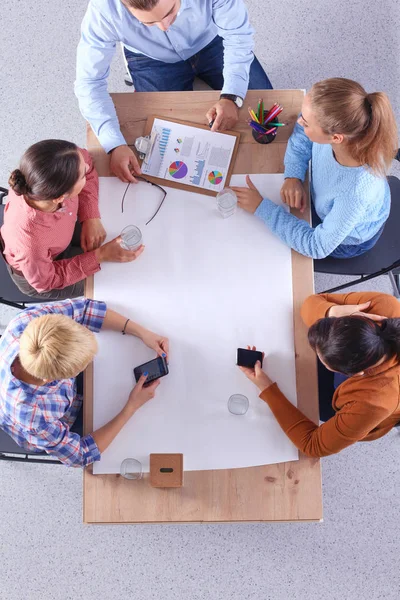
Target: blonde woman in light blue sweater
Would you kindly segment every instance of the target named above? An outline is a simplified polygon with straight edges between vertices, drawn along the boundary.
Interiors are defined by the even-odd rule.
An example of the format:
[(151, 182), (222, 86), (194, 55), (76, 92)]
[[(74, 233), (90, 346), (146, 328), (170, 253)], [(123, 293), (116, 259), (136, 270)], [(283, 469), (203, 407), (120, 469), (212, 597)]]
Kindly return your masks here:
[(332, 256), (336, 258), (348, 258), (357, 256), (372, 248), (379, 238), (390, 212), (390, 192), (386, 175), (397, 150), (397, 127), (390, 101), (384, 92), (367, 93), (362, 86), (351, 80), (340, 78), (333, 78), (315, 84), (304, 98), (301, 114), (289, 140), (285, 156), (285, 181), (281, 190), (282, 201), (289, 206), (303, 211), (306, 205), (306, 194), (304, 184), (307, 169), (311, 159), (311, 199), (318, 223), (315, 227), (287, 212), (267, 198), (263, 199), (247, 175), (248, 188), (234, 187), (241, 208), (256, 215), (278, 236), (292, 248), (304, 255), (317, 259)]

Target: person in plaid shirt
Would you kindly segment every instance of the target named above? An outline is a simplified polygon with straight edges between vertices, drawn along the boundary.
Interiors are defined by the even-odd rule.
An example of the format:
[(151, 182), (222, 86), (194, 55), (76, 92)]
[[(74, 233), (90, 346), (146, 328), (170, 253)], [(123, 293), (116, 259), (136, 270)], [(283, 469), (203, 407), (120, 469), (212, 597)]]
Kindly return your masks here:
[(71, 430), (82, 405), (82, 396), (77, 392), (76, 377), (93, 359), (97, 351), (96, 333), (103, 329), (113, 330), (137, 336), (148, 346), (164, 357), (168, 356), (168, 339), (150, 331), (106, 307), (106, 303), (81, 297), (52, 303), (37, 305), (18, 314), (9, 324), (0, 341), (0, 427), (14, 439), (18, 445), (30, 452), (44, 451), (71, 467), (84, 467), (101, 458), (101, 454), (113, 440), (124, 425), (143, 404), (153, 397), (159, 384), (158, 380), (145, 387), (146, 376), (142, 376), (131, 392), (124, 408), (108, 423), (94, 432), (82, 437)]

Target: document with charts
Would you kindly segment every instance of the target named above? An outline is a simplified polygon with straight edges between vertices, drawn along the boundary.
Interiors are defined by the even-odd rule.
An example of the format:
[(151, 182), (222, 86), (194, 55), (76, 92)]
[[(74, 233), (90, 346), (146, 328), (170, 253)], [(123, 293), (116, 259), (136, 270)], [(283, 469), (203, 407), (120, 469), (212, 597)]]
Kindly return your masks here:
[(142, 171), (144, 175), (149, 175), (176, 183), (192, 186), (217, 193), (229, 183), (228, 179), (229, 170), (238, 138), (237, 136), (227, 133), (214, 132), (198, 127), (157, 118), (154, 118), (150, 136), (150, 147), (142, 165)]

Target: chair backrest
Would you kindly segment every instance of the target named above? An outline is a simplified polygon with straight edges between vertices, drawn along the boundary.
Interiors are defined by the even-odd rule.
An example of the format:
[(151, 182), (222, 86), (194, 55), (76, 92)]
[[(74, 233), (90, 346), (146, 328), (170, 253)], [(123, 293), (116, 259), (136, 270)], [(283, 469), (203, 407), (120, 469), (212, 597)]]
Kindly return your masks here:
[(319, 260), (314, 260), (314, 268), (315, 272), (345, 275), (367, 275), (377, 272), (390, 266), (400, 260), (400, 237), (399, 233), (400, 215), (400, 180), (395, 177), (390, 176), (388, 179), (391, 195), (391, 205), (390, 214), (385, 224), (384, 229), (379, 239), (373, 248), (365, 253), (355, 258), (337, 259), (329, 257)]
[[(25, 304), (46, 302), (43, 298), (38, 297), (36, 298), (27, 296), (21, 292), (14, 283), (9, 273), (6, 261), (3, 255), (1, 235), (0, 233), (0, 303), (8, 304), (17, 308), (23, 308)], [(0, 227), (3, 225), (5, 204), (0, 203)], [(0, 195), (1, 195), (4, 188), (0, 188)], [(3, 197), (8, 194), (3, 195)]]

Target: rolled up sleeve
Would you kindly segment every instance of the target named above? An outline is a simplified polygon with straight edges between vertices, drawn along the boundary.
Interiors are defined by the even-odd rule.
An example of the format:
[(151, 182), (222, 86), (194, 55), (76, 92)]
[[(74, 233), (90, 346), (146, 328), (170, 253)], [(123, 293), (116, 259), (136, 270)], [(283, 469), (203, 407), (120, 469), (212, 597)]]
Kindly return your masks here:
[(28, 437), (28, 442), (37, 448), (44, 451), (48, 454), (57, 458), (64, 464), (70, 467), (85, 467), (100, 459), (101, 455), (96, 443), (92, 435), (88, 435), (81, 437), (76, 433), (70, 431), (69, 427), (57, 419), (57, 421), (47, 422), (41, 430), (31, 431)]

